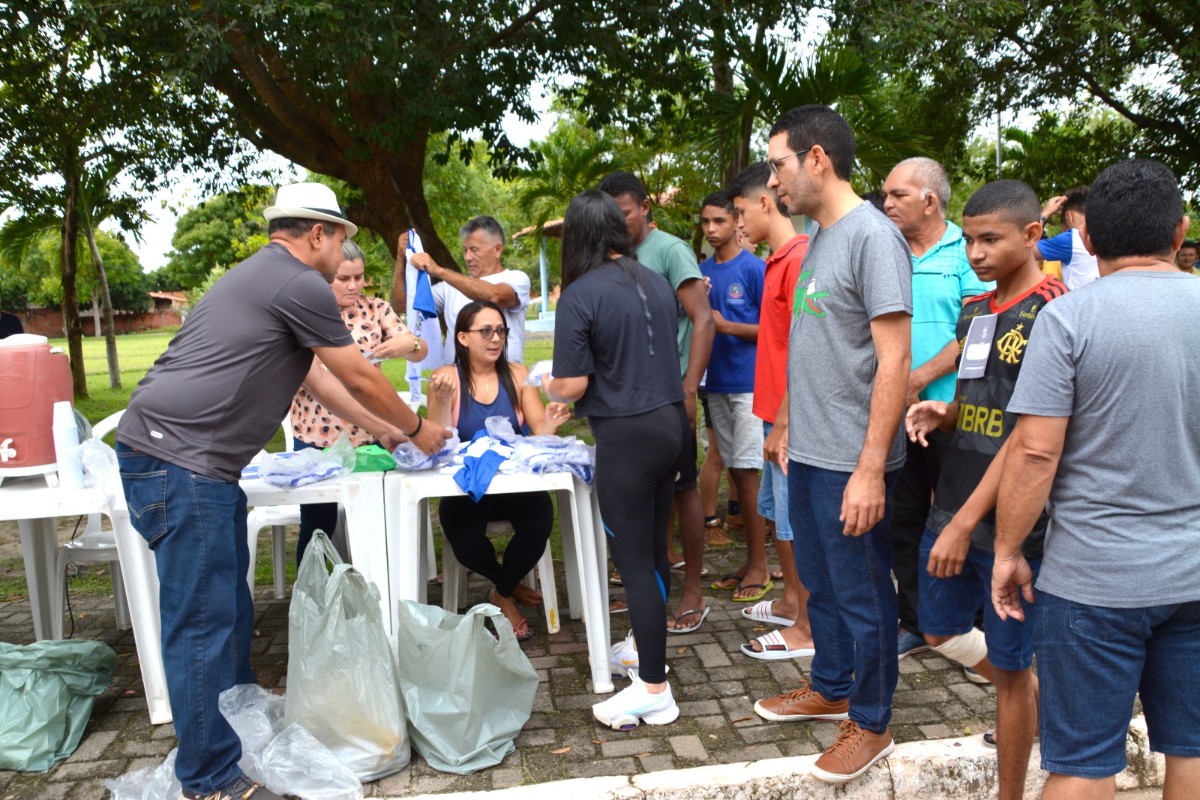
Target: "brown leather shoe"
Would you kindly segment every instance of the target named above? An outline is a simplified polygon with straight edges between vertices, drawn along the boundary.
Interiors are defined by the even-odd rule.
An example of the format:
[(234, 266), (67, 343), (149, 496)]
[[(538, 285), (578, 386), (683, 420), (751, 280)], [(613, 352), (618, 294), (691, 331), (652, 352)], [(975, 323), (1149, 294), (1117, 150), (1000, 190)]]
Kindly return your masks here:
[(724, 521), (724, 527), (728, 530), (735, 530), (740, 531), (744, 529), (744, 521), (742, 513), (734, 514), (727, 514)]
[(706, 547), (721, 548), (732, 546), (733, 542), (729, 537), (719, 521), (717, 520), (712, 520), (705, 524), (705, 543)]
[(808, 683), (802, 683), (798, 689), (788, 693), (758, 701), (754, 705), (755, 712), (764, 719), (783, 722), (813, 719), (844, 720), (848, 718), (849, 700), (828, 701), (819, 693), (813, 690)]
[(847, 719), (840, 723), (838, 740), (818, 758), (813, 768), (813, 776), (830, 783), (841, 784), (856, 779), (867, 771), (870, 767), (890, 754), (894, 749), (894, 743), (889, 730), (877, 734), (863, 729), (851, 720)]

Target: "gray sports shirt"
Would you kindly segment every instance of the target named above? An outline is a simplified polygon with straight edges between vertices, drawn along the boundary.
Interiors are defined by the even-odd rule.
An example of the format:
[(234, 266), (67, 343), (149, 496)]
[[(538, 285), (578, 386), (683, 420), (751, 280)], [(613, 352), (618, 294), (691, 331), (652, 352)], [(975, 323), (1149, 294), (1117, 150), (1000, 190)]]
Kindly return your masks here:
[[(827, 228), (819, 230), (811, 240), (797, 281), (788, 357), (789, 423), (788, 459), (828, 470), (853, 472), (865, 439), (877, 362), (869, 323), (876, 317), (896, 311), (912, 315), (912, 263), (909, 248), (896, 226), (866, 201)], [(899, 425), (885, 466), (888, 472), (903, 465), (905, 454), (903, 427)]]

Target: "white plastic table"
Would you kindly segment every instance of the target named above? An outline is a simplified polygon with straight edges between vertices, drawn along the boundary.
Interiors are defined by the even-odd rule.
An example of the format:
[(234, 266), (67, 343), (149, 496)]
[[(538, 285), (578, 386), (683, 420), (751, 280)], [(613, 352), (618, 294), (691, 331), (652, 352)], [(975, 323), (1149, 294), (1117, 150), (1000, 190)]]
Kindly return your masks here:
[[(25, 566), (34, 620), (35, 636), (42, 640), (50, 631), (50, 614), (56, 546), (54, 517), (102, 513), (110, 517), (113, 524), (151, 723), (160, 724), (172, 721), (162, 657), (158, 581), (154, 557), (144, 539), (131, 526), (122, 495), (115, 497), (111, 509), (103, 492), (95, 487), (76, 490), (49, 487), (40, 479), (7, 479), (0, 488), (0, 520), (18, 520), (25, 557)], [(335, 502), (345, 506), (347, 537), (351, 561), (370, 580), (380, 586), (385, 620), (392, 601), (384, 593), (388, 583), (388, 560), (384, 521), (383, 472), (355, 474), (292, 489), (275, 487), (259, 479), (241, 481), (249, 506), (261, 506)]]
[[(531, 474), (508, 474), (498, 473), (488, 487), (488, 494), (551, 491), (557, 498), (568, 588), (568, 601), (571, 617), (583, 619), (587, 636), (592, 688), (597, 694), (614, 691), (608, 663), (610, 634), (605, 563), (607, 551), (597, 502), (591, 486), (567, 473)], [(426, 550), (430, 537), (426, 525), (429, 499), (435, 497), (460, 496), (464, 494), (451, 475), (434, 471), (414, 472), (395, 471), (387, 473), (384, 480), (385, 514), (387, 525), (389, 590), (379, 583), (381, 593), (391, 597), (384, 619), (392, 635), (397, 623), (396, 603), (401, 599), (426, 602)]]

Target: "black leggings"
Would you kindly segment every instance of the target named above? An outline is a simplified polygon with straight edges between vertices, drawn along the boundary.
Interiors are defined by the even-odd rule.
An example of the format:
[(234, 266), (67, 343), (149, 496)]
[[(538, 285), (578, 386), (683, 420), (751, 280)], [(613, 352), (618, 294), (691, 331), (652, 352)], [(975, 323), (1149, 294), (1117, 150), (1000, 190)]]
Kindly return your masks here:
[(666, 604), (670, 580), (670, 567), (663, 531), (667, 529), (676, 477), (681, 468), (688, 421), (682, 402), (631, 417), (593, 417), (589, 419), (596, 443), (595, 487), (612, 558), (625, 588), (633, 632), (638, 646), (640, 679), (651, 684), (666, 681)]
[[(485, 577), (493, 583), (499, 595), (509, 598), (517, 585), (536, 565), (544, 553), (553, 524), (553, 506), (548, 492), (486, 495), (477, 503), (465, 496), (446, 497), (441, 500), (439, 515), (442, 527), (458, 561), (472, 571)], [(503, 565), (497, 561), (495, 550), (485, 531), (489, 521), (509, 521), (515, 531), (504, 552)]]

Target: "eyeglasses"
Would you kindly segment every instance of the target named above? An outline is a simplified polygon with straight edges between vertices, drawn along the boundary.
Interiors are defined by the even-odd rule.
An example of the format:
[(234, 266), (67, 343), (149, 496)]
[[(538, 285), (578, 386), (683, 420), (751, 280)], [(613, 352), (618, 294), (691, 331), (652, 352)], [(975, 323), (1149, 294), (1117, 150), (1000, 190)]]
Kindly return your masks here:
[(778, 176), (781, 165), (789, 159), (798, 156), (802, 156), (812, 149), (814, 145), (799, 152), (795, 152), (777, 159), (768, 159), (768, 163), (770, 170), (773, 175)]
[(474, 333), (478, 334), (485, 340), (490, 340), (498, 336), (501, 339), (506, 339), (509, 333), (510, 328), (502, 326), (500, 327), (487, 326), (476, 329), (469, 329)]

